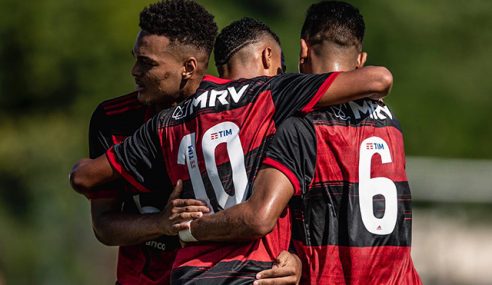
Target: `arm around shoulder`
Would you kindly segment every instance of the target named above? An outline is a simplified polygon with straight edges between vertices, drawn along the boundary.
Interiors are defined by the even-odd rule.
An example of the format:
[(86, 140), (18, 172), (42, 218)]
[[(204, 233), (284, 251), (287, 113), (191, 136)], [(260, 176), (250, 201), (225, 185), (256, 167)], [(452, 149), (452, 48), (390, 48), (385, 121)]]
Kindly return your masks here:
[(325, 107), (330, 105), (346, 103), (355, 100), (363, 98), (380, 99), (386, 96), (390, 92), (393, 82), (393, 77), (391, 72), (387, 68), (378, 66), (369, 66), (347, 72), (344, 72), (339, 74), (317, 104), (318, 107)]

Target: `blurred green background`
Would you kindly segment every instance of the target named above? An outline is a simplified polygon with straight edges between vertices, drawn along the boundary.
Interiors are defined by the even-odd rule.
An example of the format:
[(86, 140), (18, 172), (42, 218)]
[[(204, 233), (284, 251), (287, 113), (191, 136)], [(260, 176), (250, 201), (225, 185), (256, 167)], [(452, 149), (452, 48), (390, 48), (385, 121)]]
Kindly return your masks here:
[[(144, 6), (154, 1), (107, 1), (45, 0), (33, 1), (1, 0), (0, 6), (0, 284), (112, 284), (114, 277), (115, 251), (99, 244), (92, 235), (88, 202), (69, 188), (67, 176), (71, 166), (76, 160), (87, 155), (87, 135), (90, 116), (96, 105), (103, 100), (127, 93), (135, 87), (130, 72), (133, 61), (130, 53), (138, 28), (138, 14)], [(368, 64), (387, 66), (394, 74), (395, 87), (387, 101), (402, 122), (406, 137), (407, 155), (446, 158), (491, 159), (492, 122), (491, 118), (492, 90), (490, 50), (492, 46), (492, 0), (430, 0), (377, 0), (372, 1), (348, 1), (360, 9), (366, 20), (365, 50), (369, 53)], [(199, 2), (212, 12), (221, 28), (242, 16), (256, 17), (270, 25), (280, 36), (286, 56), (289, 71), (296, 72), (300, 29), (308, 6), (317, 1), (299, 0), (204, 0)], [(453, 206), (461, 209), (474, 206), (458, 204)], [(485, 214), (491, 207), (481, 205)], [(424, 205), (426, 209), (436, 204)]]

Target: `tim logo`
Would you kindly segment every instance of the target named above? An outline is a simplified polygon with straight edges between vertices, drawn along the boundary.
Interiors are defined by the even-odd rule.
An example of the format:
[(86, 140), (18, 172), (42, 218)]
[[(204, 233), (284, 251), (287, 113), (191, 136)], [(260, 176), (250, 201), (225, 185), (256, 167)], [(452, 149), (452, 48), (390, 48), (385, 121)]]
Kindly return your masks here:
[(214, 140), (225, 137), (232, 135), (232, 129), (228, 129), (230, 130), (225, 130), (216, 132), (211, 134), (211, 140)]
[(380, 143), (366, 143), (366, 149), (369, 150), (383, 150), (385, 149), (384, 144)]

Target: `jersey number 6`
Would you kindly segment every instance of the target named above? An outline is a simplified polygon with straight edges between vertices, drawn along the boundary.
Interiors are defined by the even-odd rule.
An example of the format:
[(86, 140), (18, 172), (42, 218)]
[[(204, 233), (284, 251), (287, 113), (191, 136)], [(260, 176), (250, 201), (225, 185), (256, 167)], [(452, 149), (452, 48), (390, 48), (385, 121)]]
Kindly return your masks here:
[[(392, 233), (395, 227), (397, 219), (397, 191), (396, 186), (393, 181), (385, 177), (377, 177), (371, 178), (371, 162), (373, 155), (377, 153), (381, 156), (381, 160), (383, 164), (392, 162), (390, 151), (387, 143), (382, 139), (378, 137), (371, 137), (364, 140), (360, 146), (359, 171), (359, 201), (362, 220), (364, 225), (369, 232), (378, 235), (386, 235)], [(381, 194), (385, 200), (385, 210), (384, 215), (381, 219), (374, 216), (373, 197)]]

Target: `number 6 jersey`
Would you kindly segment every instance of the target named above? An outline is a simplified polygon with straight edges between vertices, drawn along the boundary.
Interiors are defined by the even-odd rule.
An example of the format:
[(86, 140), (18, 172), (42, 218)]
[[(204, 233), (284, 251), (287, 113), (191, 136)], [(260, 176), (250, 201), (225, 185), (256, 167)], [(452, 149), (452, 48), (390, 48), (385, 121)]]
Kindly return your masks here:
[[(130, 138), (108, 150), (107, 157), (115, 170), (142, 192), (155, 191), (156, 179), (151, 170), (165, 164), (166, 171), (173, 184), (179, 179), (183, 180), (183, 198), (194, 198), (206, 201), (214, 212), (233, 206), (246, 200), (250, 195), (252, 183), (261, 165), (267, 142), (276, 133), (276, 126), (293, 114), (310, 112), (319, 99), (325, 94), (338, 73), (319, 75), (289, 74), (273, 77), (259, 77), (247, 80), (229, 81), (209, 76), (205, 77), (196, 94), (176, 107), (165, 110), (149, 121)], [(204, 243), (192, 244), (178, 251), (172, 275), (172, 284), (250, 284), (258, 271), (271, 268), (273, 259), (283, 250), (288, 249), (290, 240), (290, 219), (287, 212), (279, 221), (273, 232), (259, 240), (243, 243)]]
[(290, 118), (281, 125), (267, 152), (264, 164), (276, 168), (287, 176), (295, 187), (295, 193), (290, 203), (293, 220), (293, 243), (303, 263), (302, 284), (348, 284), (357, 285), (374, 284), (399, 285), (422, 284), (410, 256), (411, 240), (411, 195), (405, 171), (405, 158), (402, 133), (398, 122), (384, 103), (368, 100), (359, 100), (308, 114), (305, 118)]

